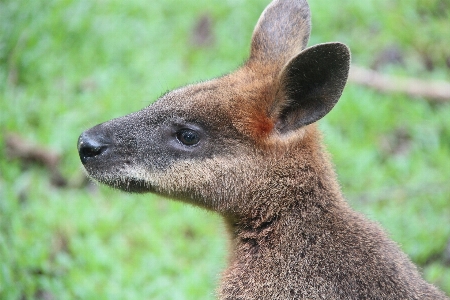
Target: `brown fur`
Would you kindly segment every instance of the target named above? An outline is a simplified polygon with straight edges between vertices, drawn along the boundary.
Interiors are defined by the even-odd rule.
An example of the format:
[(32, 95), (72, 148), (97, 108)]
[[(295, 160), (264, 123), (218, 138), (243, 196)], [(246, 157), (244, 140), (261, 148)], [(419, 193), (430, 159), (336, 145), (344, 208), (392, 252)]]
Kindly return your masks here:
[[(348, 75), (350, 55), (346, 46), (336, 43), (319, 45), (305, 49), (309, 37), (310, 21), (307, 3), (301, 0), (275, 0), (266, 9), (255, 28), (250, 58), (244, 66), (235, 72), (217, 79), (177, 89), (165, 95), (154, 104), (136, 113), (98, 125), (80, 135), (78, 148), (85, 168), (94, 179), (120, 189), (133, 192), (153, 192), (216, 211), (224, 217), (231, 239), (229, 265), (223, 273), (218, 294), (219, 299), (447, 299), (444, 294), (423, 280), (416, 268), (398, 247), (378, 226), (350, 208), (342, 196), (329, 158), (322, 145), (320, 133), (314, 123), (330, 111), (340, 97)], [(181, 136), (186, 129), (195, 136)]]

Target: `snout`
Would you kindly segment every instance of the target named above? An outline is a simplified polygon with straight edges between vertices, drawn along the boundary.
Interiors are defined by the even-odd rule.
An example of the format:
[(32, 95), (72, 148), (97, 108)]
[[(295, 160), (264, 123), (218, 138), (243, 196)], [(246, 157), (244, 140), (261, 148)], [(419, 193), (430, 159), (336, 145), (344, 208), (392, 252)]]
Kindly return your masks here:
[(80, 158), (83, 164), (85, 164), (90, 160), (95, 158), (105, 153), (110, 145), (110, 140), (103, 135), (96, 132), (91, 129), (91, 130), (86, 131), (81, 134), (78, 140), (78, 150)]

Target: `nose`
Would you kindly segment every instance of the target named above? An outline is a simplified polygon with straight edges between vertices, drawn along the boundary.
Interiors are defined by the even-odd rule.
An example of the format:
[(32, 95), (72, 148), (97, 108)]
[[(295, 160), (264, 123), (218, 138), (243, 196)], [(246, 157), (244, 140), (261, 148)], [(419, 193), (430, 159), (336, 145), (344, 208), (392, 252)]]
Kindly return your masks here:
[(105, 137), (94, 134), (89, 132), (85, 132), (80, 135), (78, 142), (78, 150), (80, 158), (83, 164), (84, 164), (89, 160), (100, 155), (105, 152), (108, 148), (109, 144)]

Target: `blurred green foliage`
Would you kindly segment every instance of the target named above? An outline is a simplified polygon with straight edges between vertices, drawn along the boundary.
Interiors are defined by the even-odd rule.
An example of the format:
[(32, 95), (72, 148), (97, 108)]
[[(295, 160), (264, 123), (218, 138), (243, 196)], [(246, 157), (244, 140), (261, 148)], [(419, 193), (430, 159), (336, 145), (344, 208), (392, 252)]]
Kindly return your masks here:
[[(2, 0), (0, 7), (0, 299), (214, 299), (214, 287), (226, 260), (226, 236), (219, 217), (196, 208), (150, 195), (130, 195), (102, 187), (78, 184), (83, 175), (76, 150), (77, 137), (83, 130), (103, 121), (141, 109), (172, 88), (223, 74), (237, 67), (246, 59), (253, 27), (268, 1), (226, 1), (62, 0)], [(431, 105), (423, 99), (413, 99), (400, 95), (383, 95), (349, 83), (339, 104), (320, 124), (345, 194), (353, 206), (381, 224), (422, 269), (425, 277), (450, 294), (450, 267), (444, 264), (444, 251), (450, 237), (450, 104)], [(388, 0), (342, 1), (310, 0), (313, 26), (310, 45), (330, 41), (341, 41), (351, 46), (354, 63), (378, 69), (385, 73), (428, 79), (450, 80), (450, 51), (448, 47), (450, 2), (446, 0)], [(9, 158), (6, 149), (5, 132), (15, 132), (35, 144), (42, 145), (61, 154), (61, 172), (69, 181), (68, 187), (58, 188), (51, 184), (49, 172), (41, 166)], [(210, 35), (208, 44), (196, 43), (196, 34)], [(195, 29), (199, 21), (206, 18), (206, 33)]]

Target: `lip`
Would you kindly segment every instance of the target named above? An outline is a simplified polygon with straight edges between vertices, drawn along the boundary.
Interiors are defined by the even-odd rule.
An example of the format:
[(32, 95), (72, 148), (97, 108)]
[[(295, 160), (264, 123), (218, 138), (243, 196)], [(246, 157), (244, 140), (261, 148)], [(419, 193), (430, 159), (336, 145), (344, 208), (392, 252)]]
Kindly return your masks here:
[(153, 190), (152, 186), (148, 183), (142, 180), (134, 178), (125, 178), (120, 181), (112, 186), (117, 189), (132, 193), (143, 193), (152, 192)]

